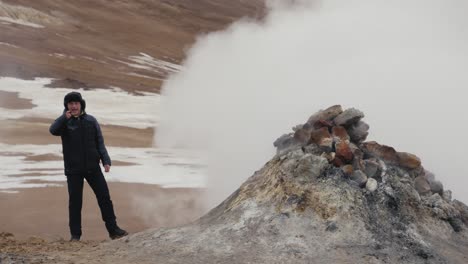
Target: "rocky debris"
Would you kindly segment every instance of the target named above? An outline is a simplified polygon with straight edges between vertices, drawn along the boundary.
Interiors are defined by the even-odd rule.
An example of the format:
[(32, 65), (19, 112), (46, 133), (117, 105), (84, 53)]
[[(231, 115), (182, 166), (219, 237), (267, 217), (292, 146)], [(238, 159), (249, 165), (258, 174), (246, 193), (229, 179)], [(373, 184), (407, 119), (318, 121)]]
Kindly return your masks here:
[(312, 145), (319, 147), (319, 155), (327, 159), (329, 163), (336, 167), (342, 168), (343, 174), (359, 184), (362, 188), (366, 187), (366, 178), (372, 178), (379, 182), (383, 181), (388, 166), (396, 166), (407, 170), (414, 179), (414, 185), (419, 194), (427, 194), (438, 193), (443, 196), (443, 185), (432, 175), (427, 176), (435, 179), (423, 179), (418, 177), (427, 174), (422, 166), (421, 161), (416, 155), (410, 153), (397, 151), (392, 147), (380, 144), (374, 141), (363, 142), (368, 137), (369, 125), (363, 121), (364, 115), (362, 111), (352, 108), (344, 110), (340, 105), (334, 105), (311, 116), (305, 124), (296, 126), (294, 133), (286, 134), (275, 141), (274, 145), (277, 149), (277, 154), (281, 155), (300, 146), (306, 148)]

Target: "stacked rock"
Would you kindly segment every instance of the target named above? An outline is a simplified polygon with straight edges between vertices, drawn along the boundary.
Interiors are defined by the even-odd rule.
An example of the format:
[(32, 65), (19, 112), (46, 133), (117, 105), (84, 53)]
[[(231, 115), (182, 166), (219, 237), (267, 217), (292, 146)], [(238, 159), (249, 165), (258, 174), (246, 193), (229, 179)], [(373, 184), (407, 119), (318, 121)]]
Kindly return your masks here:
[(385, 181), (385, 174), (388, 166), (396, 166), (406, 169), (414, 178), (414, 187), (420, 195), (429, 195), (436, 193), (445, 198), (450, 199), (450, 192), (444, 192), (442, 184), (435, 179), (434, 175), (423, 168), (420, 159), (414, 154), (396, 151), (393, 147), (382, 145), (374, 141), (365, 142), (369, 132), (369, 125), (363, 121), (364, 113), (358, 109), (352, 108), (344, 110), (341, 105), (334, 105), (311, 116), (305, 124), (294, 127), (294, 133), (284, 135), (275, 141), (274, 145), (277, 149), (279, 155), (297, 147), (306, 147), (313, 144), (319, 147), (322, 156), (326, 158), (330, 164), (341, 169), (344, 175), (359, 186), (373, 192), (378, 188), (379, 182)]

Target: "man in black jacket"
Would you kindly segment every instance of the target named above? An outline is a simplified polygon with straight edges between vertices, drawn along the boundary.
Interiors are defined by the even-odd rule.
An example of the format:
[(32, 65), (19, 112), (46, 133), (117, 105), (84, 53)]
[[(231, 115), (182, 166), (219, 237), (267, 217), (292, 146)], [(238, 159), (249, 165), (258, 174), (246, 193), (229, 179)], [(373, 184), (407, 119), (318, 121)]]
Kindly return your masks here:
[(96, 196), (106, 228), (111, 239), (115, 239), (128, 235), (126, 231), (118, 227), (108, 187), (99, 164), (101, 160), (106, 173), (110, 171), (111, 164), (111, 160), (107, 152), (100, 127), (96, 119), (85, 112), (86, 103), (79, 92), (72, 92), (65, 95), (64, 102), (65, 109), (63, 114), (53, 122), (50, 128), (50, 134), (57, 136), (61, 136), (62, 142), (64, 163), (69, 195), (69, 224), (71, 235), (71, 241), (79, 241), (82, 233), (81, 228), (81, 214), (84, 178), (86, 180), (94, 192)]

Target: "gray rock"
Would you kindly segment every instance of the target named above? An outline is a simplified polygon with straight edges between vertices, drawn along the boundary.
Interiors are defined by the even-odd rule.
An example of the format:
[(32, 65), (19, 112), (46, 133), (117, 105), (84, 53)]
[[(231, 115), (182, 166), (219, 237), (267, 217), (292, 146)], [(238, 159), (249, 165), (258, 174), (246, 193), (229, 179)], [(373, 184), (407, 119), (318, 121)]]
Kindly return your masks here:
[(356, 143), (358, 144), (366, 140), (367, 137), (369, 133), (368, 131), (369, 129), (369, 125), (366, 123), (362, 121), (360, 121), (355, 124), (349, 127), (347, 131), (348, 131), (348, 135), (350, 136), (351, 141)]
[(442, 196), (444, 195), (444, 190), (443, 185), (440, 181), (436, 180), (432, 181), (429, 181), (429, 183), (431, 190), (433, 193), (437, 193)]
[(354, 124), (358, 122), (364, 117), (364, 113), (359, 110), (354, 108), (351, 108), (346, 110), (335, 118), (334, 119), (334, 123), (338, 126), (349, 126)]
[(457, 200), (454, 200), (451, 204), (453, 205), (455, 209), (457, 209), (460, 215), (460, 217), (464, 224), (468, 226), (468, 206), (461, 202)]
[(293, 133), (289, 133), (291, 134), (285, 134), (276, 140), (273, 144), (277, 149), (277, 154), (278, 156), (282, 156), (288, 153), (289, 152), (294, 150), (300, 147), (302, 144), (295, 139)]
[(420, 176), (416, 178), (414, 182), (415, 189), (417, 190), (420, 195), (424, 195), (429, 194), (431, 193), (431, 189), (429, 184), (425, 177), (424, 176)]
[(443, 201), (442, 197), (438, 194), (436, 193), (425, 199), (425, 204), (431, 207), (440, 207), (440, 206)]
[(358, 186), (363, 187), (365, 186), (368, 180), (367, 175), (366, 177), (365, 173), (360, 170), (356, 170), (351, 174), (350, 179), (356, 183), (357, 183)]
[(304, 127), (303, 126), (302, 124), (299, 124), (297, 125), (293, 127), (292, 126), (292, 131), (296, 132), (298, 130)]
[(294, 134), (294, 139), (302, 145), (307, 145), (310, 141), (311, 136), (311, 132), (306, 129), (302, 128), (300, 129), (298, 129)]
[(335, 105), (323, 110), (321, 110), (310, 117), (307, 122), (313, 126), (317, 121), (322, 120), (333, 120), (336, 116), (340, 115), (343, 111), (341, 105)]
[(293, 133), (288, 133), (290, 134), (284, 134), (280, 137), (274, 141), (273, 145), (277, 148), (283, 148), (284, 146), (289, 144), (289, 141), (293, 139)]
[(376, 191), (378, 187), (378, 183), (375, 179), (371, 178), (368, 178), (366, 184), (366, 189), (371, 192), (372, 192)]
[(301, 148), (306, 152), (304, 153), (308, 153), (319, 156), (323, 154), (323, 151), (318, 145), (314, 144), (310, 144)]
[(301, 182), (309, 182), (319, 177), (328, 166), (329, 164), (326, 158), (309, 154), (304, 154), (298, 161), (296, 167), (293, 171), (293, 176)]
[(449, 190), (445, 190), (443, 193), (442, 197), (444, 197), (442, 198), (448, 202), (451, 202), (452, 200), (452, 192)]
[(424, 175), (425, 177), (429, 182), (434, 181), (435, 181), (435, 174), (432, 173), (432, 172), (425, 170), (424, 171)]
[(374, 178), (380, 176), (378, 173), (380, 170), (380, 166), (378, 162), (371, 160), (365, 160), (363, 161), (364, 169), (364, 173), (370, 178)]

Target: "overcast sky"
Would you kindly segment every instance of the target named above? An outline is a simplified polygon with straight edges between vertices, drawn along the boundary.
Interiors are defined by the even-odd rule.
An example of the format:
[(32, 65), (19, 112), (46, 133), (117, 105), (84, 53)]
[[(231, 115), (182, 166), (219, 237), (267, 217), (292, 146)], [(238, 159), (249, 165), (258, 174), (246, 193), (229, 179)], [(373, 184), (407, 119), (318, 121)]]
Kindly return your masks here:
[(295, 1), (304, 3), (291, 7), (272, 4), (272, 10), (264, 22), (241, 20), (225, 30), (200, 37), (194, 47), (188, 51), (188, 57), (184, 64), (186, 70), (173, 76), (163, 87), (165, 97), (162, 117), (164, 122), (158, 130), (157, 141), (165, 144), (203, 149), (208, 152), (209, 176), (213, 204), (221, 201), (274, 155), (273, 141), (296, 124), (305, 122), (312, 113), (334, 104), (358, 108), (365, 112), (367, 122), (371, 125), (370, 138), (399, 150), (413, 153), (422, 158), (424, 168), (433, 171), (446, 187), (453, 190), (455, 198), (468, 202), (467, 132), (468, 122), (466, 107), (468, 79), (468, 1), (460, 0), (335, 0), (318, 1)]

